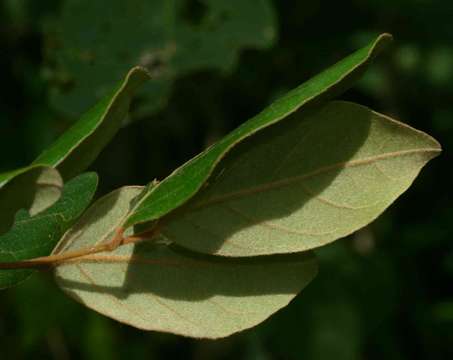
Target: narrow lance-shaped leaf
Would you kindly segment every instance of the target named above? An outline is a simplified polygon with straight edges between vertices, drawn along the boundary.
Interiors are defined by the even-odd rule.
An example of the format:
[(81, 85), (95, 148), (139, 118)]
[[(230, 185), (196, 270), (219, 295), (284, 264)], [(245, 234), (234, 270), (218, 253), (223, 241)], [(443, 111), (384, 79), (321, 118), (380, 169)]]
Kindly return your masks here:
[(303, 251), (321, 246), (352, 233), (372, 221), (409, 187), (423, 166), (440, 152), (440, 145), (430, 136), (360, 105), (344, 102), (331, 102), (311, 113), (297, 114), (287, 120), (265, 130), (234, 148), (220, 163), (206, 187), (195, 196), (188, 204), (162, 220), (161, 231), (169, 240), (190, 249), (206, 253), (230, 256), (246, 256)]
[(67, 179), (72, 177), (86, 169), (113, 137), (121, 127), (124, 120), (127, 115), (132, 96), (137, 89), (143, 82), (149, 78), (147, 71), (141, 67), (136, 67), (129, 71), (125, 78), (115, 89), (111, 94), (105, 97), (86, 113), (50, 147), (46, 150), (35, 160), (33, 164), (45, 165), (55, 167), (62, 173), (63, 178)]
[(391, 40), (391, 35), (383, 34), (370, 44), (352, 54), (336, 64), (288, 93), (205, 151), (178, 169), (149, 192), (145, 194), (135, 210), (127, 221), (127, 226), (160, 218), (172, 210), (178, 207), (195, 195), (227, 152), (240, 142), (261, 130), (281, 120), (302, 107), (315, 102), (325, 101), (347, 89), (363, 72), (372, 60)]
[(0, 189), (0, 235), (8, 230), (13, 223), (15, 215), (19, 209), (29, 209), (29, 214), (34, 215), (44, 210), (53, 204), (60, 197), (63, 186), (63, 181), (58, 171), (50, 167), (38, 166), (33, 166), (28, 168), (16, 170), (9, 181)]
[(9, 228), (16, 213), (20, 208), (31, 209), (32, 215), (43, 210), (57, 200), (61, 192), (62, 180), (57, 171), (50, 168), (57, 168), (66, 180), (83, 171), (98, 155), (120, 128), (127, 114), (132, 96), (137, 89), (148, 77), (146, 70), (140, 67), (134, 67), (109, 95), (105, 97), (88, 112), (35, 160), (32, 165), (0, 174), (0, 226), (0, 234)]
[[(223, 337), (258, 324), (285, 305), (312, 280), (318, 270), (312, 253), (244, 259), (229, 259), (193, 253), (171, 245), (164, 237), (151, 242), (122, 245), (113, 252), (90, 255), (60, 264), (55, 270), (57, 282), (65, 292), (87, 306), (114, 319), (142, 329), (168, 332), (193, 337), (214, 338)], [(64, 237), (53, 254), (93, 247), (112, 238), (114, 229), (121, 226), (129, 213), (132, 200), (143, 191), (138, 187), (127, 187), (114, 192), (96, 202)]]
[[(19, 211), (16, 217), (15, 222), (10, 231), (0, 237), (0, 262), (4, 263), (9, 262), (15, 262), (32, 258), (49, 255), (66, 230), (72, 225), (90, 203), (94, 195), (97, 185), (97, 175), (93, 173), (88, 173), (79, 176), (71, 180), (64, 186), (62, 194), (59, 200), (49, 208), (35, 216), (30, 216), (27, 211), (23, 210)], [(32, 272), (32, 270), (0, 270), (0, 289), (6, 288), (15, 285), (19, 282), (25, 280)]]
[[(127, 114), (132, 96), (137, 89), (150, 76), (143, 67), (134, 67), (108, 96), (106, 96), (85, 114), (53, 144), (47, 149), (34, 161), (32, 165), (58, 168), (66, 179), (84, 170), (97, 156), (104, 146), (108, 143), (118, 130)], [(0, 174), (0, 189), (15, 177), (33, 168), (25, 167), (19, 169)]]

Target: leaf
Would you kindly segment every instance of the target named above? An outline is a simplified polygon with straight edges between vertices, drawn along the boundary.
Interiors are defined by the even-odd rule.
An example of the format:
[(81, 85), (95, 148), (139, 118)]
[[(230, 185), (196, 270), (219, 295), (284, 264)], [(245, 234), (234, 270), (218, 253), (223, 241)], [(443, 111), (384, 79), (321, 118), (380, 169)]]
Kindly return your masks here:
[(263, 131), (235, 147), (219, 164), (209, 182), (188, 204), (162, 220), (161, 233), (171, 241), (194, 251), (227, 256), (247, 256), (304, 251), (318, 247), (350, 234), (371, 222), (379, 215), (409, 187), (425, 164), (440, 153), (440, 145), (428, 135), (357, 104), (345, 102), (332, 102), (310, 113), (297, 114), (289, 119)]
[(141, 113), (149, 114), (162, 107), (170, 93), (172, 83), (179, 77), (201, 69), (211, 69), (230, 70), (236, 63), (240, 50), (244, 48), (266, 48), (272, 45), (276, 37), (276, 23), (273, 8), (270, 0), (190, 1), (159, 1), (137, 0), (132, 2), (100, 0), (95, 1), (83, 0), (67, 0), (62, 3), (62, 8), (57, 24), (57, 33), (52, 35), (52, 42), (56, 38), (60, 46), (50, 55), (52, 62), (57, 64), (54, 75), (58, 88), (54, 89), (52, 101), (57, 109), (69, 115), (77, 115), (92, 100), (92, 94), (105, 93), (105, 86), (132, 66), (140, 64), (149, 68), (156, 76), (155, 80), (145, 86), (142, 94), (146, 108), (141, 108)]
[[(91, 255), (61, 264), (55, 270), (56, 280), (65, 292), (86, 306), (114, 319), (142, 329), (168, 332), (193, 337), (214, 338), (223, 337), (256, 325), (284, 306), (311, 281), (318, 269), (312, 253), (242, 259), (230, 259), (196, 254), (171, 245), (163, 238), (152, 242), (148, 241), (120, 246), (114, 252)], [(57, 254), (92, 247), (110, 239), (115, 229), (122, 225), (142, 187), (126, 187), (109, 194), (95, 203), (63, 238), (53, 254)]]
[(125, 78), (115, 89), (110, 95), (106, 96), (85, 114), (49, 148), (44, 151), (32, 164), (45, 165), (58, 168), (64, 179), (68, 179), (76, 175), (86, 169), (113, 137), (121, 127), (124, 119), (127, 115), (132, 96), (137, 89), (143, 82), (149, 78), (148, 72), (143, 67), (135, 67), (129, 71)]
[(46, 150), (29, 166), (0, 174), (0, 234), (8, 230), (17, 211), (22, 208), (30, 209), (32, 216), (49, 206), (58, 199), (62, 185), (62, 180), (57, 171), (51, 168), (57, 168), (65, 179), (69, 179), (86, 169), (118, 131), (127, 114), (131, 98), (135, 91), (149, 76), (146, 70), (140, 67), (132, 68), (125, 78), (113, 91), (90, 110), (52, 145)]
[[(47, 255), (51, 252), (64, 233), (75, 221), (82, 213), (92, 200), (97, 186), (97, 175), (94, 173), (88, 173), (79, 176), (70, 181), (64, 186), (62, 194), (59, 200), (49, 208), (35, 216), (31, 216), (24, 210), (19, 211), (16, 217), (15, 222), (10, 231), (0, 237), (0, 262), (4, 263), (9, 262), (14, 262)], [(32, 274), (33, 270), (0, 270), (0, 289), (6, 288), (14, 285), (24, 280)]]
[(156, 187), (144, 195), (142, 199), (127, 222), (128, 226), (160, 218), (184, 203), (197, 193), (209, 177), (219, 162), (234, 146), (261, 130), (281, 120), (302, 107), (330, 99), (350, 87), (366, 68), (374, 57), (392, 40), (391, 35), (383, 34), (367, 46), (357, 51), (336, 64), (288, 93), (205, 151), (178, 169), (165, 179)]
[(49, 167), (35, 166), (20, 169), (0, 175), (0, 179), (3, 179), (4, 185), (0, 187), (0, 234), (6, 232), (11, 226), (14, 220), (15, 215), (19, 209), (28, 209), (32, 216), (44, 210), (53, 204), (60, 197), (63, 184), (63, 182), (57, 170)]

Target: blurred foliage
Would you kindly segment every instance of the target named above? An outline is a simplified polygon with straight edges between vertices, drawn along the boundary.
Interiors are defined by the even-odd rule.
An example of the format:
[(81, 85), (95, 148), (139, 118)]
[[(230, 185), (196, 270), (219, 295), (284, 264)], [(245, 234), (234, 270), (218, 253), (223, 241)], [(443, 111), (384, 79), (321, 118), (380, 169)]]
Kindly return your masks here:
[(93, 102), (93, 93), (97, 98), (105, 94), (119, 77), (135, 64), (145, 66), (154, 74), (155, 80), (150, 82), (143, 93), (142, 106), (136, 109), (143, 117), (162, 107), (171, 90), (171, 84), (178, 77), (200, 69), (211, 68), (221, 71), (229, 70), (236, 63), (238, 52), (242, 47), (269, 47), (275, 38), (275, 29), (273, 13), (268, 0), (222, 0), (179, 0), (157, 1), (139, 0), (121, 1), (99, 0), (67, 0), (62, 3), (61, 14), (57, 19), (54, 27), (47, 26), (46, 40), (49, 63), (57, 65), (49, 69), (51, 78), (55, 83), (52, 102), (56, 108), (69, 115), (77, 114)]
[[(161, 76), (137, 101), (135, 117), (142, 118), (124, 129), (93, 166), (101, 175), (101, 194), (124, 184), (143, 184), (156, 177), (160, 178), (258, 111), (274, 98), (358, 47), (376, 33), (386, 31), (395, 34), (395, 45), (367, 74), (357, 87), (343, 96), (400, 119), (431, 134), (442, 143), (445, 152), (424, 170), (412, 188), (374, 224), (351, 237), (319, 250), (321, 272), (315, 281), (289, 306), (258, 327), (224, 340), (214, 341), (196, 341), (170, 335), (143, 332), (117, 323), (87, 310), (61, 293), (46, 272), (0, 295), (0, 354), (2, 358), (99, 359), (143, 358), (152, 359), (326, 359), (447, 359), (453, 357), (453, 207), (451, 203), (453, 128), (453, 2), (437, 0), (303, 1), (253, 1), (253, 8), (247, 1), (154, 1), (153, 4), (169, 4), (172, 22), (160, 28), (171, 34), (163, 36), (152, 30), (164, 19), (152, 11), (140, 11), (131, 5), (139, 2), (102, 1), (80, 2), (88, 4), (76, 12), (71, 10), (76, 0), (3, 0), (0, 4), (0, 67), (2, 82), (0, 108), (2, 170), (22, 165), (34, 157), (73, 121), (75, 116), (127, 67), (150, 49), (159, 53), (176, 41), (184, 50), (184, 56), (171, 58), (171, 74)], [(85, 46), (95, 53), (96, 76), (80, 55)], [(217, 14), (227, 7), (232, 25), (222, 26)], [(128, 55), (123, 59), (108, 56), (124, 49)], [(179, 12), (181, 8), (191, 9), (190, 21)], [(127, 3), (130, 12), (139, 16), (132, 20), (122, 8)], [(109, 35), (101, 32), (105, 20), (110, 24)], [(191, 35), (205, 47), (193, 48)], [(69, 101), (77, 89), (83, 95), (77, 100)], [(230, 38), (234, 46), (225, 46), (220, 39)], [(280, 35), (274, 42), (271, 31), (262, 33), (269, 28)], [(89, 42), (91, 36), (106, 44)], [(147, 9), (159, 6), (143, 2)], [(209, 26), (220, 26), (217, 33)]]

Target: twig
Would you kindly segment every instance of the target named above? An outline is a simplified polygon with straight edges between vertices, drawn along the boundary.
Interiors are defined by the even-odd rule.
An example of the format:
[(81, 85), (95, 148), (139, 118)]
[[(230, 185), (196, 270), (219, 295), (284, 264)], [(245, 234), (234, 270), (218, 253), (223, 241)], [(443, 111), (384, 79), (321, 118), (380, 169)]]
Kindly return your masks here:
[(156, 235), (159, 231), (157, 225), (152, 229), (133, 236), (124, 237), (123, 234), (125, 229), (121, 227), (116, 230), (113, 238), (108, 242), (89, 248), (84, 248), (79, 250), (64, 252), (60, 254), (39, 257), (21, 261), (2, 263), (0, 263), (0, 269), (23, 269), (32, 268), (39, 269), (43, 267), (51, 266), (70, 260), (77, 258), (102, 252), (112, 252), (120, 246), (128, 244), (133, 244), (142, 241), (150, 239)]

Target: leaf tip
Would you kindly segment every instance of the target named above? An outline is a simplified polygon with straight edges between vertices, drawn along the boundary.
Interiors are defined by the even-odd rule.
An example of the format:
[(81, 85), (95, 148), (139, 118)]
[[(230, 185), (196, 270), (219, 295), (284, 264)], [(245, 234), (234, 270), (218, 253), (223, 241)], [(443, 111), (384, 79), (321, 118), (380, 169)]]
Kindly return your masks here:
[(127, 78), (134, 76), (139, 76), (145, 79), (146, 80), (152, 78), (152, 75), (150, 71), (145, 67), (140, 65), (136, 65), (130, 69), (126, 77)]
[(97, 173), (93, 171), (89, 171), (91, 172), (86, 172), (85, 175), (90, 181), (92, 181), (96, 188), (99, 184), (99, 177)]
[(150, 72), (145, 68), (141, 66), (134, 66), (129, 70), (124, 79), (122, 84), (122, 91), (125, 91), (131, 93), (135, 92), (144, 82), (148, 80), (152, 77)]
[(388, 42), (393, 41), (394, 38), (392, 34), (390, 33), (384, 32), (386, 33), (381, 33), (378, 37), (378, 41), (386, 41)]
[(393, 35), (389, 33), (381, 33), (376, 39), (373, 43), (369, 52), (370, 56), (374, 56), (373, 57), (377, 55), (386, 49), (393, 41)]

